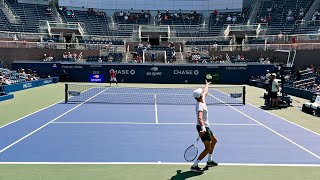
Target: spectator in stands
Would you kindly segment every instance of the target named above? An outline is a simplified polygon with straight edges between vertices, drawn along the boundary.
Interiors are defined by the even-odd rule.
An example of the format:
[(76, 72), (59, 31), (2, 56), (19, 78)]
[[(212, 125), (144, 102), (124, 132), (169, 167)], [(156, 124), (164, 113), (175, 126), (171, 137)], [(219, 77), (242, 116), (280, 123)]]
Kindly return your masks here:
[(98, 63), (102, 63), (103, 62), (101, 57), (99, 57), (98, 62)]
[(231, 22), (232, 19), (230, 15), (228, 15), (226, 19), (227, 22)]
[(278, 35), (278, 39), (281, 40), (282, 40), (283, 36), (282, 31), (280, 31), (280, 33)]
[(73, 61), (76, 61), (77, 59), (77, 55), (74, 51), (72, 55)]
[(53, 58), (51, 54), (50, 53), (47, 59), (47, 61), (53, 61), (54, 58)]
[(139, 49), (144, 47), (143, 43), (140, 41), (138, 45), (138, 47)]
[(111, 53), (108, 58), (108, 62), (113, 62), (113, 57)]
[(52, 15), (53, 13), (52, 14), (52, 9), (48, 6), (46, 10), (46, 14), (48, 15)]
[(294, 44), (298, 43), (296, 41), (296, 36), (293, 36), (292, 39), (292, 44), (296, 45)]
[(68, 55), (67, 52), (64, 52), (62, 56), (63, 60), (67, 60), (68, 59)]
[(315, 17), (317, 16), (313, 15), (311, 21), (315, 22), (317, 18)]
[(270, 58), (266, 58), (265, 62), (263, 63), (266, 64), (270, 64), (271, 63), (269, 59)]
[(63, 7), (61, 6), (59, 6), (59, 11), (62, 12), (63, 11)]
[(245, 57), (243, 53), (240, 55), (240, 60), (243, 61), (245, 60)]
[(47, 61), (47, 57), (48, 58), (46, 54), (44, 54), (43, 57), (43, 61)]
[(192, 56), (190, 51), (188, 51), (186, 57), (187, 62), (191, 62), (192, 60)]
[(151, 58), (152, 62), (154, 62), (155, 64), (156, 60), (156, 53), (154, 52), (151, 53)]
[(215, 9), (213, 13), (216, 17), (218, 15), (218, 11), (216, 10)]
[(237, 17), (234, 15), (232, 18), (232, 22), (235, 23), (237, 21)]
[(300, 81), (301, 79), (301, 73), (299, 68), (296, 72), (296, 81)]
[(173, 42), (169, 42), (168, 46), (169, 48), (174, 49), (175, 47), (174, 43)]
[(151, 49), (151, 43), (150, 45), (149, 41), (146, 47), (147, 49)]
[(72, 57), (73, 58), (71, 53), (69, 52), (68, 51), (67, 57), (68, 61), (72, 61)]
[(260, 63), (263, 63), (264, 61), (264, 59), (262, 55), (261, 55), (259, 59)]
[(15, 33), (13, 36), (13, 41), (18, 41), (17, 35)]
[(124, 14), (121, 10), (118, 15), (119, 16), (124, 16)]
[(136, 58), (136, 63), (142, 63), (142, 56), (138, 55)]

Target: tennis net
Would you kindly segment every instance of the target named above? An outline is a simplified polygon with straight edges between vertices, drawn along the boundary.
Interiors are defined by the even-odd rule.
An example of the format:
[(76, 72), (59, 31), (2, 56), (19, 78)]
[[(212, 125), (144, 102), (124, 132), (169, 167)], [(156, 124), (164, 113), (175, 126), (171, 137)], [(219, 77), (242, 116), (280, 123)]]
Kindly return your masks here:
[[(189, 105), (194, 105), (196, 101), (193, 96), (193, 92), (196, 88), (146, 88), (124, 87), (116, 87), (102, 86), (83, 84), (65, 84), (65, 103), (75, 103), (79, 102), (92, 103), (120, 104), (146, 104)], [(223, 86), (221, 87), (210, 87), (209, 92), (206, 98), (207, 105), (229, 104), (232, 105), (245, 105), (245, 86)]]

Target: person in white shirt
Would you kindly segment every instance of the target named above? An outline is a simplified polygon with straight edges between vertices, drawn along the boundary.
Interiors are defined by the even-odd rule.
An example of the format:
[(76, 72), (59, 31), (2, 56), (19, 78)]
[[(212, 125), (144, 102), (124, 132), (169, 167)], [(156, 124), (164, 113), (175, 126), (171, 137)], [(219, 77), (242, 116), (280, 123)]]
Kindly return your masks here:
[(214, 135), (210, 129), (210, 126), (208, 118), (208, 111), (206, 103), (205, 98), (208, 94), (208, 87), (210, 83), (206, 81), (206, 84), (204, 89), (200, 88), (196, 89), (193, 93), (193, 95), (196, 100), (196, 109), (197, 123), (196, 128), (202, 141), (203, 141), (205, 148), (203, 151), (195, 161), (191, 168), (191, 171), (196, 172), (203, 172), (204, 170), (200, 168), (199, 168), (198, 164), (204, 157), (208, 155), (207, 167), (217, 166), (219, 164), (212, 160), (212, 156), (214, 148), (217, 142), (217, 138)]
[(271, 76), (272, 83), (271, 88), (271, 100), (272, 98), (271, 103), (272, 101), (271, 107), (273, 108), (277, 108), (278, 106), (278, 96), (279, 88), (278, 81), (276, 79), (276, 74), (274, 73), (272, 73)]

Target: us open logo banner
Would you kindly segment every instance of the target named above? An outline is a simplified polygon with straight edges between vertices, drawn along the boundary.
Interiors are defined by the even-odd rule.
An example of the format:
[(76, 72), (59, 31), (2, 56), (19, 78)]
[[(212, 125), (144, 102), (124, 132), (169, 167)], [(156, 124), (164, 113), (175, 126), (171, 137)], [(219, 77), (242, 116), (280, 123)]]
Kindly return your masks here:
[(104, 82), (104, 75), (102, 74), (91, 74), (89, 77), (89, 82)]

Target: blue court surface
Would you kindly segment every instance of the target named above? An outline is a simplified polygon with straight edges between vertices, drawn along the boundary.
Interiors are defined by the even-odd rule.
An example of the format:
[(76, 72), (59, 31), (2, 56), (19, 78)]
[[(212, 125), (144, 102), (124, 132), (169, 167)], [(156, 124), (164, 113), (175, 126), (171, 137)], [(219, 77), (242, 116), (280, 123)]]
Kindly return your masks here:
[[(148, 89), (120, 88), (115, 87), (102, 90), (90, 89), (86, 91), (86, 98), (81, 102), (67, 103), (61, 102), (27, 116), (0, 128), (0, 163), (119, 163), (185, 163), (183, 156), (185, 149), (195, 141), (197, 137), (195, 126), (196, 119), (195, 110), (195, 101), (192, 97), (192, 89)], [(214, 160), (222, 164), (259, 164), (320, 166), (320, 135), (311, 131), (249, 104), (243, 105), (236, 105), (226, 104), (208, 105), (210, 127), (218, 139), (214, 155)], [(221, 102), (228, 103), (228, 95), (220, 91), (211, 91), (209, 96)], [(89, 101), (106, 101), (114, 98), (113, 103), (95, 103)], [(182, 102), (187, 98), (191, 98), (192, 102)], [(199, 143), (200, 151), (204, 146)], [(75, 96), (69, 100), (80, 98)], [(170, 94), (177, 93), (171, 97)]]

